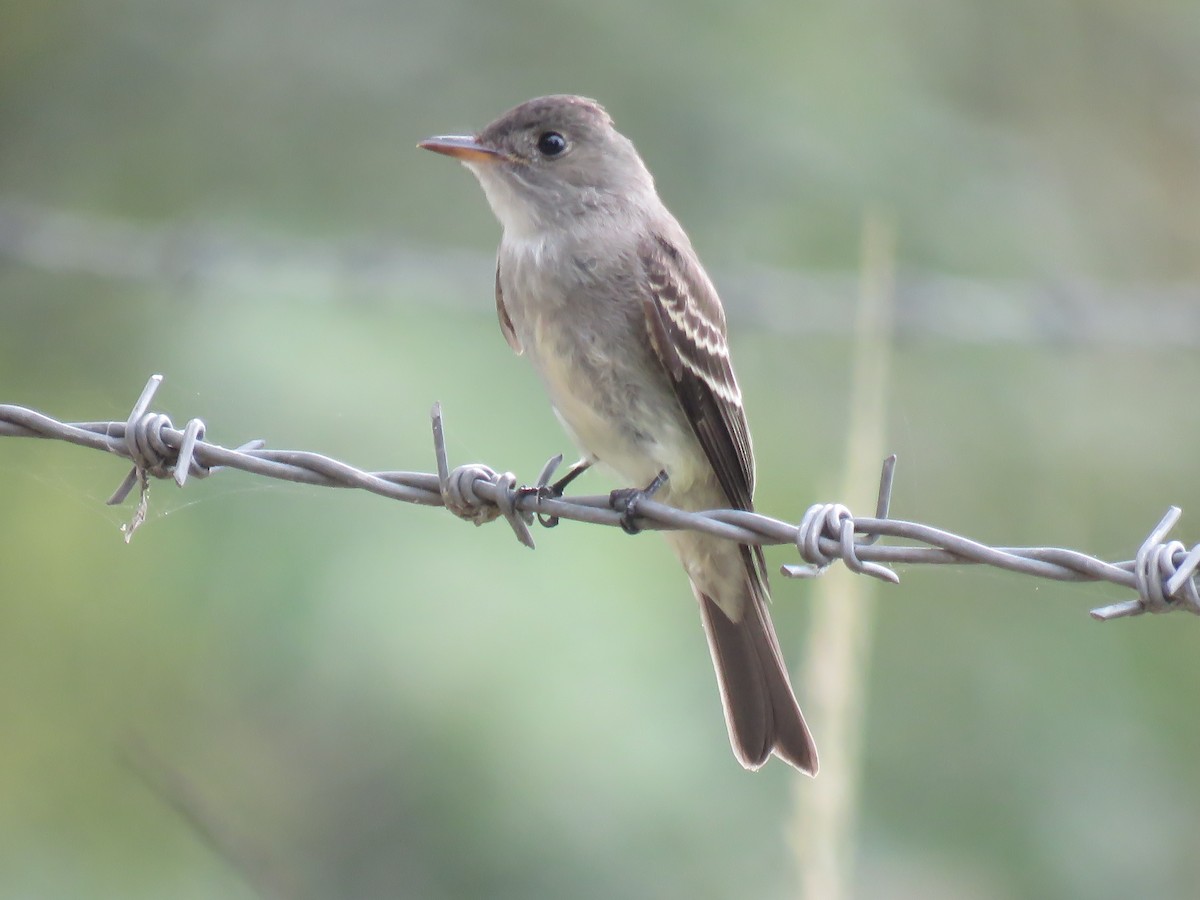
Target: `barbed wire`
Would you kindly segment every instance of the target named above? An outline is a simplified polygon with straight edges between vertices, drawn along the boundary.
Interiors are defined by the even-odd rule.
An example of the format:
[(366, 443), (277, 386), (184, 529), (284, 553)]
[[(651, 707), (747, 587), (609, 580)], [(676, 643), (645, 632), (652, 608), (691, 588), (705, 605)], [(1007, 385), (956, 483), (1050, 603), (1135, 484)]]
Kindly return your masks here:
[[(1167, 537), (1183, 513), (1172, 506), (1144, 540), (1133, 560), (1111, 563), (1074, 550), (1049, 547), (995, 547), (930, 526), (888, 517), (896, 456), (884, 460), (875, 516), (856, 517), (841, 503), (811, 505), (798, 525), (734, 508), (687, 512), (647, 498), (639, 499), (635, 510), (626, 511), (615, 505), (611, 495), (560, 497), (549, 481), (562, 462), (561, 454), (547, 461), (533, 486), (519, 484), (515, 475), (475, 463), (450, 469), (440, 405), (435, 403), (431, 415), (437, 472), (366, 471), (312, 451), (268, 449), (263, 440), (253, 440), (231, 449), (205, 441), (205, 424), (195, 417), (177, 430), (167, 415), (150, 411), (150, 405), (163, 377), (152, 375), (125, 421), (63, 423), (41, 412), (14, 405), (0, 405), (0, 436), (40, 437), (107, 451), (133, 461), (133, 468), (107, 502), (119, 505), (139, 485), (139, 501), (130, 522), (121, 527), (127, 543), (147, 517), (150, 478), (172, 478), (182, 488), (190, 477), (202, 478), (226, 467), (270, 478), (321, 486), (359, 489), (408, 503), (443, 507), (479, 525), (503, 517), (521, 543), (533, 549), (532, 523), (553, 528), (561, 519), (612, 526), (633, 524), (639, 529), (696, 531), (747, 544), (795, 546), (804, 563), (781, 566), (784, 576), (802, 578), (818, 577), (839, 559), (852, 571), (896, 584), (900, 577), (885, 564), (979, 564), (1057, 581), (1111, 583), (1134, 591), (1138, 596), (1091, 610), (1098, 621), (1181, 609), (1200, 615), (1200, 542), (1190, 549)], [(912, 545), (880, 544), (884, 537), (910, 541)]]

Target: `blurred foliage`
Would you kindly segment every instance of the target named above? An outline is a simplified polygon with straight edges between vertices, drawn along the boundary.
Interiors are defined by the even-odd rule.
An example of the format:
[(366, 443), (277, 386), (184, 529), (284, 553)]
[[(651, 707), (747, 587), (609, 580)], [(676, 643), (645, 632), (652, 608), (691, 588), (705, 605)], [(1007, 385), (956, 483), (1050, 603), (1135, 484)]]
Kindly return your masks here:
[[(428, 405), (444, 402), (454, 461), (481, 460), (532, 479), (546, 456), (568, 448), (527, 365), (513, 358), (494, 326), (488, 254), (499, 232), (469, 176), (412, 148), (426, 134), (475, 128), (528, 95), (571, 90), (600, 98), (637, 143), (709, 266), (853, 270), (864, 209), (888, 209), (900, 235), (900, 265), (982, 278), (1087, 279), (1111, 285), (1200, 281), (1200, 6), (1189, 1), (724, 3), (205, 2), (8, 0), (0, 33), (0, 197), (162, 226), (192, 223), (329, 240), (381, 234), (401, 245), (473, 250), (445, 279), (332, 294), (300, 277), (276, 291), (197, 289), (186, 272), (157, 284), (0, 260), (0, 399), (76, 419), (122, 418), (151, 371), (168, 375), (156, 404), (180, 421), (199, 414), (216, 442), (311, 448), (369, 467), (431, 469)], [(660, 541), (566, 524), (525, 553), (501, 525), (476, 531), (440, 512), (227, 473), (187, 486), (153, 485), (150, 521), (127, 548), (116, 530), (131, 512), (102, 505), (126, 469), (120, 461), (64, 445), (0, 439), (0, 710), (0, 898), (252, 897), (255, 892), (123, 759), (141, 744), (184, 780), (265, 877), (288, 897), (786, 897), (793, 883), (784, 831), (795, 776), (778, 764), (748, 776), (731, 759), (692, 598)], [(1184, 687), (1195, 679), (1194, 623), (1175, 616), (1096, 626), (1084, 611), (1120, 593), (961, 569), (911, 570), (880, 598), (855, 893), (865, 897), (1184, 897), (1194, 893), (1200, 783), (1192, 763), (1200, 721)], [(998, 543), (1050, 543), (1126, 559), (1169, 503), (1200, 510), (1194, 460), (1200, 425), (1181, 397), (1200, 383), (1200, 362), (1118, 345), (961, 345), (910, 339), (897, 349), (889, 432), (901, 460), (894, 512)], [(760, 458), (760, 507), (793, 519), (838, 482), (849, 343), (787, 334), (758, 325), (732, 335)], [(775, 613), (789, 656), (801, 645), (805, 587), (777, 579)]]

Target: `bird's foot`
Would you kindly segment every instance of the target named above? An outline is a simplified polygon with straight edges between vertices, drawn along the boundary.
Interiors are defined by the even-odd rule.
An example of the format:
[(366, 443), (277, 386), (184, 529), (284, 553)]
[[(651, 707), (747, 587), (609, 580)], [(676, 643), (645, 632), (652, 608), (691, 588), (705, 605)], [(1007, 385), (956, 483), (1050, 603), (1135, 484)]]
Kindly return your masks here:
[[(565, 475), (553, 483), (548, 483), (550, 476), (563, 459), (560, 453), (550, 460), (543, 469), (536, 486), (518, 489), (521, 494), (533, 494), (540, 500), (561, 498), (566, 487), (591, 467), (592, 461), (585, 457), (572, 465)], [(538, 512), (538, 520), (543, 527), (552, 528), (559, 523), (559, 517)]]
[(565, 475), (552, 484), (542, 487), (542, 496), (548, 496), (556, 499), (561, 497), (567, 486), (591, 467), (592, 461), (584, 457), (571, 466)]
[(637, 508), (641, 501), (652, 497), (668, 480), (668, 473), (662, 469), (645, 488), (628, 488), (613, 490), (610, 494), (610, 507), (621, 514), (619, 524), (626, 533), (632, 535), (639, 533), (642, 529), (635, 523)]

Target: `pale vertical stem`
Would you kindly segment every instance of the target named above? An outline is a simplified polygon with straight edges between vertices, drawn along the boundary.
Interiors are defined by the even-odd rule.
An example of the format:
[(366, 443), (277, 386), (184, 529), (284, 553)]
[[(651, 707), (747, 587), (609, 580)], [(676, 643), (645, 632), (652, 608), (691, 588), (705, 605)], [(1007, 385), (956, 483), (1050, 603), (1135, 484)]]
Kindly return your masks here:
[[(808, 900), (844, 900), (854, 895), (854, 861), (862, 743), (874, 616), (872, 580), (835, 566), (815, 583), (812, 600), (812, 615), (803, 670), (798, 683), (807, 718), (820, 750), (820, 775), (814, 780), (796, 778), (794, 810), (790, 831), (799, 877), (799, 896)], [(884, 445), (894, 273), (894, 236), (890, 225), (877, 214), (868, 214), (863, 227), (860, 293), (856, 321), (846, 467), (837, 499), (859, 514), (874, 514), (878, 467), (886, 451)]]

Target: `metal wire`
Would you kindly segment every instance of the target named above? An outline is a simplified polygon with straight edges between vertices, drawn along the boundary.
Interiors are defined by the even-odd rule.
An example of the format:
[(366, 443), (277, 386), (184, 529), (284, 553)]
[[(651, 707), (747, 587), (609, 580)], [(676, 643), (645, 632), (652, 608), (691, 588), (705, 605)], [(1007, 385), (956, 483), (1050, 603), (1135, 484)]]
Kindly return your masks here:
[[(534, 486), (519, 485), (516, 477), (476, 463), (450, 469), (440, 406), (431, 409), (437, 473), (399, 471), (368, 472), (314, 452), (268, 449), (260, 439), (230, 449), (205, 441), (205, 425), (193, 418), (179, 431), (167, 416), (149, 410), (163, 376), (152, 375), (125, 421), (64, 423), (37, 411), (14, 405), (0, 405), (0, 435), (54, 439), (110, 452), (131, 460), (134, 466), (108, 502), (122, 503), (135, 485), (140, 485), (139, 501), (132, 520), (121, 528), (127, 542), (146, 517), (149, 478), (172, 478), (182, 488), (190, 477), (205, 477), (221, 468), (234, 468), (270, 478), (322, 486), (360, 489), (408, 503), (443, 507), (479, 525), (503, 516), (522, 545), (535, 546), (530, 528), (535, 520), (549, 528), (562, 519), (620, 527), (624, 517), (607, 495), (559, 497), (549, 487), (562, 456), (549, 459)], [(748, 544), (795, 546), (804, 564), (781, 566), (784, 576), (805, 578), (818, 576), (839, 559), (854, 572), (897, 584), (899, 576), (885, 564), (980, 564), (1057, 581), (1104, 581), (1135, 591), (1136, 597), (1092, 610), (1098, 621), (1181, 609), (1200, 615), (1200, 543), (1190, 548), (1166, 537), (1182, 515), (1179, 507), (1171, 507), (1142, 543), (1134, 559), (1113, 564), (1074, 550), (1048, 547), (994, 547), (927, 525), (888, 517), (895, 462), (894, 455), (884, 461), (875, 516), (857, 518), (842, 504), (813, 504), (798, 525), (741, 510), (682, 511), (647, 498), (637, 503), (635, 525), (650, 530), (693, 530)], [(902, 539), (910, 545), (879, 544), (879, 538)]]

